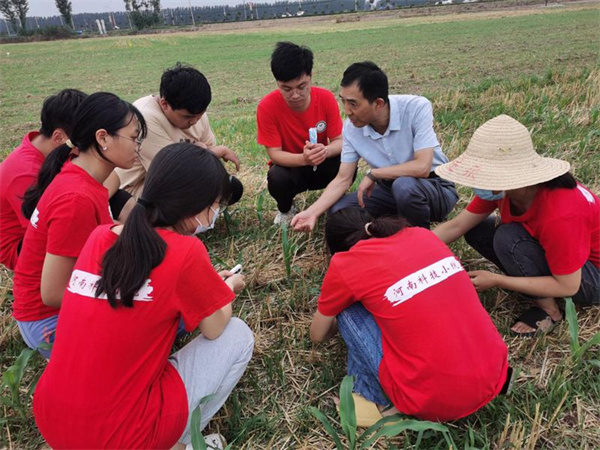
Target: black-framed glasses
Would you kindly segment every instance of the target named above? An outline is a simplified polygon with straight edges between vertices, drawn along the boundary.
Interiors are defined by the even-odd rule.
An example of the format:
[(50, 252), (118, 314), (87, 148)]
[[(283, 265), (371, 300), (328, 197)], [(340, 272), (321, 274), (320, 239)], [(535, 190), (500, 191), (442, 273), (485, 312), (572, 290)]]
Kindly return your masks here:
[(140, 137), (133, 139), (129, 137), (118, 134), (114, 134), (119, 137), (124, 138), (131, 141), (136, 143), (136, 151), (139, 151), (142, 143), (143, 141), (143, 139), (139, 138)]

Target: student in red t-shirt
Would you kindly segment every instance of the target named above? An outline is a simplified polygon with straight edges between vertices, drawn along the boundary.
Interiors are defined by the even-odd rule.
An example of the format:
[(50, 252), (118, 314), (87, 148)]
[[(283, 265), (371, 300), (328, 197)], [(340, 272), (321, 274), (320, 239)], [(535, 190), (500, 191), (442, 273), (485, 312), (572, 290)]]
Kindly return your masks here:
[[(49, 154), (39, 172), (37, 183), (26, 191), (22, 207), (25, 217), (30, 219), (15, 272), (13, 283), (13, 313), (25, 342), (30, 348), (39, 350), (42, 355), (49, 357), (49, 349), (39, 347), (42, 342), (51, 343), (63, 293), (70, 277), (74, 263), (88, 237), (96, 226), (113, 222), (109, 210), (108, 190), (101, 184), (109, 177), (115, 167), (130, 167), (135, 159), (138, 146), (146, 131), (144, 119), (137, 109), (130, 104), (109, 93), (96, 93), (87, 97), (77, 109), (70, 139)], [(73, 149), (78, 153), (71, 161), (67, 161)]]
[[(487, 122), (477, 129), (465, 152), (455, 160), (437, 168), (435, 173), (444, 178), (473, 188), (476, 195), (467, 208), (453, 219), (438, 226), (434, 231), (444, 242), (449, 243), (464, 235), (468, 243), (484, 257), (498, 266), (503, 274), (480, 270), (469, 273), (477, 290), (482, 291), (493, 286), (518, 292), (524, 297), (533, 300), (534, 306), (519, 316), (511, 329), (518, 335), (531, 336), (538, 332), (548, 333), (563, 317), (556, 301), (556, 297), (572, 297), (573, 301), (581, 305), (600, 305), (600, 199), (587, 188), (577, 182), (569, 172), (570, 164), (561, 160), (543, 157), (535, 152), (528, 129), (510, 116), (502, 115)], [(497, 209), (501, 212), (499, 217), (490, 215)]]
[(507, 348), (481, 303), (463, 267), (447, 246), (430, 231), (419, 227), (407, 228), (405, 219), (388, 217), (373, 219), (365, 209), (347, 208), (330, 215), (326, 225), (326, 240), (332, 256), (322, 287), (310, 332), (312, 341), (323, 341), (334, 335), (338, 328), (348, 350), (348, 374), (355, 377), (355, 398), (358, 425), (369, 426), (382, 415), (399, 412), (432, 421), (447, 421), (462, 418), (478, 410), (506, 389), (510, 378), (507, 357)]
[[(202, 429), (221, 407), (244, 372), (254, 349), (252, 332), (243, 321), (232, 317), (232, 299), (244, 286), (244, 275), (214, 271), (205, 246), (193, 234), (212, 227), (222, 205), (227, 205), (230, 186), (226, 170), (214, 154), (192, 143), (171, 144), (158, 152), (149, 168), (143, 190), (125, 225), (109, 225), (97, 227), (80, 253), (64, 297), (51, 359), (36, 388), (33, 407), (36, 423), (51, 448), (191, 448), (190, 422), (193, 410), (200, 405)], [(180, 321), (189, 332), (198, 327), (202, 334), (170, 356)], [(201, 399), (210, 395), (210, 399), (200, 404)]]
[(0, 263), (5, 265), (8, 269), (14, 270), (28, 223), (21, 210), (24, 193), (36, 180), (40, 168), (46, 156), (58, 146), (64, 144), (71, 134), (75, 111), (86, 96), (83, 92), (75, 89), (66, 89), (45, 99), (41, 112), (41, 126), (39, 130), (27, 133), (19, 146), (15, 148), (0, 165)]
[[(297, 211), (293, 206), (294, 197), (304, 191), (322, 189), (336, 176), (339, 168), (342, 143), (342, 123), (336, 99), (330, 91), (312, 85), (313, 52), (308, 48), (299, 46), (290, 42), (278, 42), (271, 58), (271, 70), (277, 83), (277, 89), (265, 96), (260, 102), (257, 109), (257, 143), (265, 146), (270, 159), (268, 175), (268, 191), (277, 202), (278, 212), (273, 223), (289, 223)], [(315, 128), (317, 133), (317, 143), (309, 143), (309, 128)]]

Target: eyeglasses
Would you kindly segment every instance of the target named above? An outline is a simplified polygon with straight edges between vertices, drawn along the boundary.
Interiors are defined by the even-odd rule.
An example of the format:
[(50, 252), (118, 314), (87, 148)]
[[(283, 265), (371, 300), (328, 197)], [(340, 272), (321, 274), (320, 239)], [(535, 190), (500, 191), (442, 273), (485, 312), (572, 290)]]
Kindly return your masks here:
[(132, 138), (118, 134), (114, 134), (119, 137), (124, 138), (131, 141), (136, 143), (136, 151), (139, 151), (142, 143), (143, 141), (143, 139), (139, 138), (140, 137), (133, 139)]

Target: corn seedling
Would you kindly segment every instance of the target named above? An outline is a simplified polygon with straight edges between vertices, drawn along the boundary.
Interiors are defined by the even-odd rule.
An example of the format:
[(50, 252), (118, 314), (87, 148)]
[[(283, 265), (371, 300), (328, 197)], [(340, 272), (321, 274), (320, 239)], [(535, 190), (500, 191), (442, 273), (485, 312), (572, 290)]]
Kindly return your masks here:
[(402, 419), (399, 415), (384, 417), (378, 421), (358, 436), (354, 400), (352, 395), (354, 380), (352, 376), (345, 376), (340, 387), (340, 395), (339, 416), (343, 434), (347, 438), (348, 445), (344, 446), (339, 434), (330, 421), (323, 413), (314, 407), (310, 407), (310, 411), (322, 424), (327, 432), (332, 438), (338, 450), (347, 449), (351, 450), (369, 448), (381, 437), (394, 437), (405, 431), (409, 430), (417, 432), (417, 449), (422, 439), (424, 432), (429, 430), (441, 432), (449, 448), (456, 448), (447, 427), (442, 424), (426, 421)]
[(258, 194), (256, 200), (256, 212), (258, 220), (261, 226), (265, 223), (263, 214), (265, 198), (265, 189), (262, 189)]
[(289, 279), (291, 275), (292, 266), (292, 262), (297, 250), (297, 245), (289, 240), (288, 228), (285, 223), (281, 225), (282, 235), (282, 247), (283, 255), (286, 271), (287, 278)]
[[(191, 436), (191, 442), (193, 450), (213, 450), (217, 448), (207, 444), (202, 434), (201, 429), (201, 406), (213, 398), (216, 394), (211, 394), (202, 398), (197, 406), (192, 413), (192, 416), (190, 424)], [(231, 445), (228, 445), (225, 450), (231, 449)]]
[[(591, 338), (582, 344), (579, 341), (579, 327), (577, 317), (577, 313), (573, 302), (571, 298), (566, 298), (566, 317), (568, 322), (570, 335), (570, 340), (571, 358), (574, 363), (577, 363), (587, 350), (593, 346), (600, 344), (600, 332), (595, 333)], [(594, 360), (591, 363), (595, 365), (600, 365), (600, 361)]]
[(31, 357), (34, 355), (35, 351), (25, 347), (16, 359), (15, 363), (6, 370), (2, 376), (1, 386), (9, 390), (9, 396), (0, 396), (1, 403), (17, 411), (21, 419), (26, 420), (28, 412), (28, 402), (32, 395), (37, 383), (37, 379), (33, 381), (27, 390), (24, 400), (21, 394), (21, 386), (26, 367)]

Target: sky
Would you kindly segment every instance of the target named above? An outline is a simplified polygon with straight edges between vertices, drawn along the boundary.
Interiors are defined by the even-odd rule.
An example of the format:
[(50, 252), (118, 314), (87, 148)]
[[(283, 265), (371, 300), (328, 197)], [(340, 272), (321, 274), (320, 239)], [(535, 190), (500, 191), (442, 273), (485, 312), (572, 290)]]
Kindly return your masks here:
[[(124, 0), (71, 0), (73, 13), (75, 14), (87, 12), (96, 12), (125, 11)], [(188, 7), (190, 2), (192, 6), (233, 5), (243, 3), (241, 0), (161, 0), (161, 7), (165, 8)], [(54, 0), (29, 0), (29, 7), (28, 16), (53, 16), (59, 14)]]

